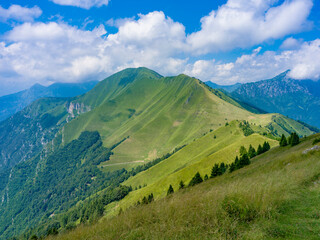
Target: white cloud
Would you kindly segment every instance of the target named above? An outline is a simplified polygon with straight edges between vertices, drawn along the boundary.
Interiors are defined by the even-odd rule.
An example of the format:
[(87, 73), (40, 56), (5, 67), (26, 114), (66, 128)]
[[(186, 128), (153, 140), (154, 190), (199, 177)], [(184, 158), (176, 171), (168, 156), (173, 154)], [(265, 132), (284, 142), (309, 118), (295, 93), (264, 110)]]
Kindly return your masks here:
[[(145, 15), (141, 14), (136, 18), (130, 18), (119, 20), (110, 20), (109, 24), (116, 26), (119, 30), (114, 34), (107, 34), (105, 28), (101, 25), (90, 32), (62, 22), (35, 23), (31, 22), (18, 25), (4, 35), (0, 44), (0, 81), (3, 86), (10, 83), (20, 86), (37, 82), (44, 84), (51, 82), (75, 82), (102, 78), (127, 67), (137, 67), (144, 66), (155, 70), (164, 75), (175, 75), (183, 72), (205, 81), (210, 80), (220, 83), (248, 82), (271, 77), (290, 68), (292, 76), (299, 78), (307, 77), (314, 79), (319, 78), (320, 57), (318, 40), (306, 43), (302, 43), (300, 48), (286, 50), (279, 53), (271, 51), (261, 53), (261, 47), (257, 47), (251, 54), (241, 56), (233, 62), (221, 62), (214, 60), (204, 60), (209, 56), (199, 55), (196, 60), (189, 58), (190, 53), (195, 55), (204, 52), (235, 48), (241, 46), (251, 46), (277, 36), (282, 36), (293, 31), (298, 31), (305, 22), (305, 17), (296, 17), (299, 21), (294, 18), (295, 28), (291, 27), (291, 23), (280, 23), (284, 26), (274, 26), (274, 20), (285, 21), (281, 15), (288, 8), (291, 14), (295, 14), (296, 4), (300, 6), (300, 16), (305, 16), (309, 9), (302, 7), (312, 5), (309, 1), (298, 0), (288, 1), (274, 8), (269, 7), (276, 1), (250, 1), (248, 5), (244, 5), (244, 0), (239, 1), (229, 0), (227, 4), (220, 7), (217, 11), (202, 19), (202, 30), (187, 36), (183, 24), (174, 21), (162, 12), (155, 11)], [(259, 27), (256, 34), (248, 28), (252, 26)], [(242, 21), (237, 25), (237, 16), (243, 16)], [(229, 22), (229, 28), (222, 29), (225, 25), (224, 21)], [(209, 34), (207, 39), (201, 39), (205, 34)], [(266, 37), (258, 37), (259, 33)], [(267, 31), (262, 34), (261, 29)], [(270, 31), (265, 30), (270, 26)], [(221, 38), (218, 42), (214, 40)]]
[(289, 75), (290, 76), (297, 79), (308, 79), (319, 80), (320, 78), (320, 39), (317, 39), (311, 42), (304, 43), (298, 51), (293, 51), (289, 52), (290, 57), (290, 61), (294, 62), (293, 63)]
[(313, 5), (311, 0), (299, 0), (285, 1), (279, 6), (272, 6), (279, 1), (270, 0), (266, 1), (258, 0), (229, 0), (226, 4), (221, 6), (217, 11), (213, 11), (207, 16), (201, 18), (201, 30), (188, 36), (188, 42), (191, 46), (191, 51), (195, 51), (199, 54), (203, 54), (215, 51), (228, 50), (236, 48), (243, 48), (252, 46), (261, 43), (270, 39), (277, 39), (292, 33), (298, 32), (308, 25), (307, 18)]
[(35, 6), (31, 8), (23, 7), (19, 5), (11, 5), (8, 9), (2, 8), (0, 5), (0, 21), (6, 21), (12, 19), (18, 21), (22, 21), (26, 22), (28, 21), (30, 22), (37, 18), (42, 14), (42, 10), (37, 6)]
[(109, 0), (50, 0), (57, 4), (61, 5), (72, 6), (78, 7), (86, 9), (89, 9), (93, 7), (100, 7), (104, 5), (108, 5)]
[(5, 39), (12, 44), (1, 43), (0, 64), (6, 64), (6, 69), (11, 69), (10, 73), (14, 73), (15, 77), (9, 77), (0, 69), (1, 81), (25, 82), (39, 82), (45, 84), (52, 81), (71, 82), (103, 78), (110, 74), (127, 67), (136, 67), (145, 66), (167, 74), (175, 74), (183, 72), (187, 59), (177, 57), (184, 47), (185, 35), (184, 26), (167, 17), (161, 12), (153, 12), (146, 15), (140, 15), (137, 20), (130, 19), (121, 24), (117, 33), (105, 36), (106, 32), (103, 25), (91, 31), (87, 31), (62, 23), (51, 22), (47, 23), (25, 23), (16, 27), (5, 35)]
[(280, 48), (282, 49), (289, 50), (296, 49), (300, 48), (303, 42), (303, 40), (301, 39), (297, 39), (290, 37), (291, 38), (287, 38), (281, 45)]
[(320, 38), (313, 41), (302, 43), (300, 48), (295, 50), (286, 50), (279, 53), (272, 51), (267, 51), (261, 54), (257, 49), (253, 50), (252, 54), (239, 56), (234, 62), (224, 63), (208, 60), (201, 60), (194, 63), (189, 63), (186, 68), (185, 73), (199, 78), (204, 81), (208, 81), (209, 80), (221, 84), (233, 84), (238, 82), (242, 83), (249, 82), (271, 78), (280, 73), (290, 69), (289, 77), (296, 79), (305, 79), (320, 80)]

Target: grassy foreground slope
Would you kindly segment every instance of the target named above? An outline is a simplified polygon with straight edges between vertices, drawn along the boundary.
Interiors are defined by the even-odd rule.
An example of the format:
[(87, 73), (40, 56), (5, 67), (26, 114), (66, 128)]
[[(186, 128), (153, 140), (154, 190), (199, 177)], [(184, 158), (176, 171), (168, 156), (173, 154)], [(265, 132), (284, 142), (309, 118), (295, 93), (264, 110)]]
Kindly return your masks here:
[(222, 127), (217, 130), (210, 133), (188, 145), (169, 158), (164, 161), (145, 171), (140, 173), (124, 182), (124, 185), (131, 186), (134, 188), (141, 186), (147, 186), (130, 193), (126, 198), (121, 201), (117, 207), (123, 209), (133, 205), (144, 197), (152, 193), (156, 199), (164, 197), (166, 194), (170, 183), (174, 189), (178, 189), (181, 180), (186, 184), (190, 181), (198, 170), (203, 177), (207, 173), (209, 177), (213, 164), (223, 162), (228, 164), (234, 161), (235, 157), (239, 155), (239, 150), (240, 146), (244, 146), (248, 149), (250, 144), (257, 149), (258, 145), (262, 145), (264, 141), (268, 141), (272, 147), (278, 144), (278, 142), (255, 133), (247, 137), (245, 137), (242, 131), (239, 127), (239, 121), (233, 121), (227, 126)]
[(166, 198), (147, 205), (142, 205), (130, 208), (115, 217), (104, 219), (95, 225), (81, 226), (72, 231), (48, 239), (183, 239), (319, 239), (320, 225), (319, 219), (320, 195), (320, 154), (320, 150), (306, 151), (313, 147), (312, 142), (318, 135), (309, 137), (295, 147), (274, 148), (266, 153), (254, 158), (252, 164), (244, 168), (207, 181), (194, 187), (181, 190)]
[(76, 138), (84, 131), (98, 131), (102, 137), (104, 145), (108, 147), (123, 139), (129, 137), (114, 150), (114, 154), (109, 161), (103, 165), (107, 171), (111, 170), (120, 169), (124, 167), (130, 169), (135, 166), (162, 156), (164, 154), (170, 152), (177, 147), (187, 144), (206, 133), (211, 129), (216, 129), (228, 122), (234, 120), (246, 120), (264, 127), (268, 125), (272, 126), (270, 131), (277, 131), (277, 134), (288, 133), (295, 131), (302, 135), (311, 135), (313, 131), (294, 121), (287, 121), (284, 116), (277, 114), (267, 114), (263, 115), (255, 114), (244, 109), (234, 101), (219, 91), (211, 89), (197, 79), (182, 75), (174, 77), (163, 77), (151, 70), (144, 68), (137, 69), (127, 69), (111, 76), (98, 84), (95, 88), (83, 96), (73, 101), (70, 105), (76, 116), (78, 112), (85, 112), (66, 124), (62, 132), (63, 138), (66, 143)]

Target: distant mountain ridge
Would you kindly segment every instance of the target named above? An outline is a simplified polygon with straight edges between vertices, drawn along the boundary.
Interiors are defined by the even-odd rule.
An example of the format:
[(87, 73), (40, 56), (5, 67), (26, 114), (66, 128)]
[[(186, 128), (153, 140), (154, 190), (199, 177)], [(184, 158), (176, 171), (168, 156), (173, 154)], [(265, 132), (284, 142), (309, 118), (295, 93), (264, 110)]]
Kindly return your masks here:
[(214, 89), (222, 89), (228, 92), (232, 92), (239, 88), (242, 84), (241, 83), (237, 83), (232, 85), (220, 85), (210, 81), (206, 81), (205, 84)]
[(309, 80), (296, 80), (288, 77), (288, 70), (271, 79), (251, 83), (247, 83), (242, 85), (231, 93), (232, 96), (239, 100), (252, 105), (269, 112), (276, 112), (317, 127), (320, 128), (320, 81), (317, 82)]
[(2, 121), (16, 113), (21, 110), (34, 101), (40, 98), (47, 97), (72, 97), (83, 94), (92, 89), (99, 81), (90, 81), (92, 82), (78, 83), (55, 83), (47, 87), (37, 84), (34, 85), (30, 88), (13, 94), (2, 96), (0, 98), (0, 121)]

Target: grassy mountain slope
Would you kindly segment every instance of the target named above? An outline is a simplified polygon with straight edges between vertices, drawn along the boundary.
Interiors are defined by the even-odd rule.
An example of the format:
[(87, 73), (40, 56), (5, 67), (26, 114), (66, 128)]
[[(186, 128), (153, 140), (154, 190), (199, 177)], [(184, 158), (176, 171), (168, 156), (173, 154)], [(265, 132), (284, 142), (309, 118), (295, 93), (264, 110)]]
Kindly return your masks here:
[(4, 120), (21, 110), (34, 101), (40, 98), (47, 97), (74, 97), (85, 93), (93, 88), (97, 83), (95, 80), (94, 82), (78, 83), (56, 83), (51, 85), (47, 87), (37, 84), (26, 90), (16, 93), (0, 97), (0, 121)]
[(50, 142), (59, 130), (58, 138), (64, 145), (80, 136), (82, 131), (99, 131), (105, 147), (109, 147), (127, 137), (130, 137), (115, 149), (115, 153), (109, 162), (105, 164), (106, 169), (112, 170), (119, 169), (123, 167), (130, 168), (170, 152), (175, 148), (190, 142), (212, 129), (216, 129), (228, 121), (238, 119), (247, 120), (262, 126), (270, 125), (276, 135), (283, 133), (287, 134), (294, 129), (300, 135), (309, 135), (313, 133), (308, 127), (277, 114), (260, 115), (249, 112), (236, 101), (218, 90), (210, 89), (204, 84), (193, 78), (183, 75), (165, 78), (153, 71), (145, 68), (123, 70), (98, 83), (96, 87), (84, 95), (70, 99), (47, 98), (35, 102), (28, 107), (0, 124), (0, 168), (9, 168), (20, 162), (36, 155), (46, 143)]
[[(97, 171), (101, 179), (114, 176), (116, 180), (110, 179), (104, 183), (117, 186), (129, 178), (131, 173), (124, 171), (110, 171), (124, 168), (128, 169), (159, 157), (183, 145), (188, 145), (160, 164), (129, 180), (134, 187), (143, 184), (149, 185), (132, 193), (116, 207), (109, 205), (108, 209), (118, 210), (120, 206), (127, 207), (152, 190), (157, 198), (163, 197), (169, 184), (176, 186), (180, 180), (189, 181), (194, 174), (194, 170), (199, 170), (202, 174), (209, 173), (213, 164), (220, 161), (231, 162), (241, 145), (258, 144), (271, 137), (296, 131), (300, 135), (309, 135), (313, 133), (308, 127), (278, 114), (255, 114), (248, 111), (231, 98), (220, 91), (211, 89), (198, 80), (184, 75), (173, 77), (164, 77), (146, 68), (124, 70), (102, 81), (87, 94), (70, 99), (42, 99), (0, 124), (0, 137), (3, 141), (0, 150), (8, 155), (19, 153), (15, 159), (26, 160), (5, 173), (0, 182), (1, 197), (6, 204), (0, 205), (0, 230), (9, 236), (14, 233), (18, 235), (26, 227), (32, 227), (40, 219), (44, 225), (52, 220), (61, 222), (61, 226), (67, 223), (76, 224), (83, 220), (81, 209), (74, 215), (63, 215), (78, 203), (88, 197), (94, 197), (97, 191), (107, 191), (108, 185), (93, 185), (97, 176), (90, 173)], [(80, 137), (85, 131), (96, 132), (99, 136), (99, 147), (89, 145), (87, 152), (68, 154), (81, 148), (75, 142), (84, 140)], [(257, 133), (245, 137), (239, 125), (235, 120), (247, 120), (250, 124), (250, 128)], [(95, 150), (105, 147), (115, 153), (109, 158), (99, 158), (96, 162)], [(47, 174), (38, 174), (38, 170), (48, 174), (53, 178), (53, 187), (47, 182)], [(83, 168), (89, 161), (94, 161), (85, 172)], [(55, 214), (64, 216), (67, 220), (54, 218)], [(82, 175), (90, 178), (82, 183)], [(90, 216), (95, 215), (94, 203)], [(102, 206), (110, 202), (103, 199)], [(53, 177), (50, 173), (50, 169), (56, 173)], [(64, 166), (64, 161), (73, 164)], [(13, 147), (5, 149), (11, 142)], [(20, 158), (20, 154), (31, 153)], [(60, 161), (63, 167), (59, 172)], [(18, 144), (13, 145), (15, 137)], [(63, 186), (68, 186), (72, 186), (65, 190)], [(68, 196), (77, 196), (69, 200)], [(272, 146), (275, 142), (268, 140)], [(53, 164), (47, 166), (48, 161)], [(63, 179), (59, 182), (56, 178)], [(100, 208), (98, 214), (102, 214)], [(50, 207), (46, 206), (47, 201)]]
[(200, 138), (183, 148), (172, 156), (151, 168), (145, 171), (140, 173), (124, 182), (124, 185), (131, 186), (135, 189), (140, 186), (147, 186), (132, 192), (115, 207), (127, 208), (151, 193), (153, 193), (155, 199), (161, 198), (165, 196), (170, 184), (177, 190), (181, 180), (187, 184), (198, 170), (203, 177), (206, 174), (210, 175), (211, 170), (214, 164), (223, 162), (228, 164), (234, 161), (235, 157), (239, 154), (239, 150), (240, 146), (244, 146), (248, 149), (250, 144), (256, 148), (265, 141), (269, 142), (271, 146), (276, 146), (278, 142), (255, 133), (247, 137), (245, 137), (242, 131), (239, 127), (239, 121), (233, 121), (227, 126), (222, 127)]
[(318, 211), (320, 204), (319, 198), (320, 190), (319, 180), (320, 168), (320, 151), (304, 151), (311, 148), (313, 140), (320, 135), (307, 138), (296, 147), (275, 148), (266, 153), (254, 158), (252, 164), (244, 168), (207, 181), (197, 186), (178, 191), (169, 197), (154, 202), (150, 204), (133, 207), (123, 212), (118, 216), (104, 219), (95, 225), (81, 226), (75, 230), (49, 239), (138, 239), (271, 239), (318, 239), (320, 228)]
[[(113, 170), (125, 167), (130, 168), (161, 156), (177, 147), (184, 145), (212, 129), (216, 129), (230, 120), (243, 119), (264, 126), (273, 122), (273, 118), (284, 119), (282, 115), (259, 115), (251, 113), (237, 105), (236, 101), (217, 90), (212, 90), (198, 80), (184, 75), (164, 78), (152, 71), (144, 68), (125, 70), (114, 75), (101, 82), (91, 91), (71, 103), (92, 110), (76, 117), (76, 119), (65, 125), (62, 135), (66, 143), (76, 138), (85, 130), (93, 131), (97, 130), (101, 135), (105, 146), (109, 146), (126, 137), (130, 137), (115, 149), (114, 153), (109, 162), (104, 164), (106, 169)], [(312, 131), (293, 121), (288, 129), (292, 127), (301, 135), (310, 135)], [(279, 129), (279, 133), (288, 133), (288, 131)]]
[(260, 81), (252, 83), (243, 84), (239, 88), (232, 92), (232, 96), (242, 101), (262, 109), (268, 112), (276, 112), (307, 123), (315, 126), (319, 128), (320, 126), (320, 99), (318, 91), (320, 88), (320, 82), (313, 82), (310, 80), (304, 80), (300, 81), (288, 78), (287, 76), (287, 72), (285, 72), (272, 79)]

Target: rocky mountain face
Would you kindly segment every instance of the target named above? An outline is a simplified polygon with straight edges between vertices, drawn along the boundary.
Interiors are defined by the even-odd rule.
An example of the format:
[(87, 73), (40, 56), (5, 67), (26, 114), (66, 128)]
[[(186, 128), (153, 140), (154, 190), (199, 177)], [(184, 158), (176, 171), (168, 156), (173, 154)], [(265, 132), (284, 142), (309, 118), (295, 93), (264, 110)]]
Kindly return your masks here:
[(287, 76), (288, 70), (272, 79), (264, 80), (252, 83), (244, 84), (234, 91), (232, 92), (232, 96), (242, 101), (255, 106), (268, 112), (277, 112), (290, 117), (291, 118), (302, 121), (320, 128), (320, 82), (316, 82), (309, 80), (296, 80), (292, 79)]

